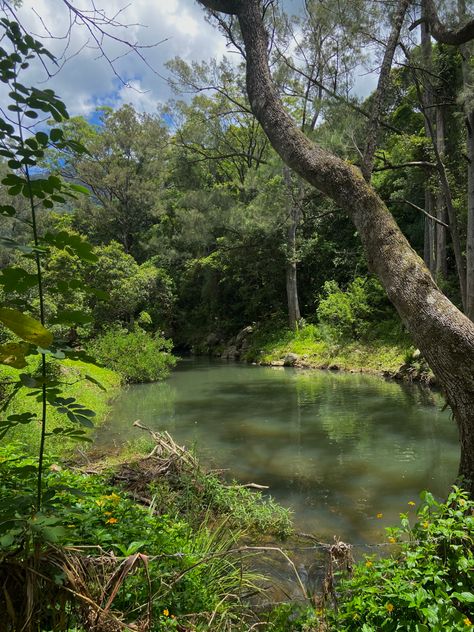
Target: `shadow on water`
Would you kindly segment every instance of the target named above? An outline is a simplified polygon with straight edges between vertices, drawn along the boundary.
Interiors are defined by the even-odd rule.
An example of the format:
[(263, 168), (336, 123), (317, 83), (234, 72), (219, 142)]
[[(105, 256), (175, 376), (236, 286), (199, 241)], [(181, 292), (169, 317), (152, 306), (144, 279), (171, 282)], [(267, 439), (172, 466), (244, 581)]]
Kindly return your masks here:
[(456, 426), (447, 411), (441, 412), (443, 402), (439, 395), (422, 388), (386, 381), (375, 376), (252, 366), (204, 359), (182, 360), (168, 381), (161, 383), (134, 386), (123, 392), (114, 405), (110, 423), (101, 433), (98, 440), (103, 445), (119, 444), (137, 438), (137, 430), (131, 427), (136, 418), (152, 428), (168, 430), (176, 440), (188, 445), (195, 443), (201, 459), (210, 466), (228, 469), (229, 477), (269, 485), (272, 496), (295, 512), (295, 521), (299, 529), (313, 532), (328, 542), (336, 535), (349, 542), (373, 542), (383, 538), (383, 527), (398, 522), (400, 512), (409, 511), (408, 501), (416, 501), (419, 491), (429, 488), (434, 494), (445, 495), (456, 474), (459, 454)]

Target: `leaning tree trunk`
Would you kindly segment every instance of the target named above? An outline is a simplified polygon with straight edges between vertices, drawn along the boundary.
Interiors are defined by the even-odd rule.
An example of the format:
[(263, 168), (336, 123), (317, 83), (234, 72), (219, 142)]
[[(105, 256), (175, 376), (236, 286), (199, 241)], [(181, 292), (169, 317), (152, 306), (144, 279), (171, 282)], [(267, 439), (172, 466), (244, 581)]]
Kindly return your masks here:
[(237, 15), (245, 45), (247, 72), (247, 90), (252, 109), (273, 146), (287, 164), (304, 179), (331, 198), (348, 214), (355, 225), (362, 241), (370, 267), (378, 276), (415, 342), (429, 363), (443, 388), (459, 427), (461, 448), (460, 475), (464, 477), (466, 486), (474, 496), (474, 324), (458, 310), (438, 288), (425, 265), (406, 240), (386, 206), (356, 168), (312, 143), (298, 128), (283, 107), (271, 77), (268, 62), (268, 38), (263, 22), (260, 0), (200, 0), (201, 4), (211, 9)]

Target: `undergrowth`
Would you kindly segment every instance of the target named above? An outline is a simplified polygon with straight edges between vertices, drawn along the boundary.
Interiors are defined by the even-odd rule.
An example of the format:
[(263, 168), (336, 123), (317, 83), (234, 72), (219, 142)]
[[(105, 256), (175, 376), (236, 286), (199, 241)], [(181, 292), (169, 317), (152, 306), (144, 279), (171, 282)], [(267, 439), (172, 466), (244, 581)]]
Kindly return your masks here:
[[(51, 366), (51, 371), (56, 373), (55, 377), (60, 377), (63, 383), (63, 392), (65, 397), (80, 398), (86, 407), (96, 411), (96, 426), (100, 425), (106, 419), (109, 409), (109, 402), (119, 390), (121, 382), (120, 376), (111, 370), (81, 361), (65, 360)], [(20, 441), (27, 446), (28, 452), (34, 451), (38, 446), (40, 438), (40, 429), (39, 424), (20, 425), (10, 431), (9, 440)], [(6, 410), (6, 414), (20, 414), (28, 411), (39, 412), (42, 404), (29, 395), (29, 390), (22, 389), (11, 399)], [(18, 377), (18, 370), (5, 366), (0, 366), (0, 380), (3, 384), (0, 400), (3, 404), (7, 401), (10, 391), (8, 382)], [(56, 438), (52, 434), (46, 446), (47, 451), (68, 451), (78, 444), (64, 437)], [(51, 406), (49, 410), (48, 431), (53, 430), (61, 425), (63, 415)], [(35, 368), (33, 364), (35, 360), (29, 359), (30, 369), (34, 375)]]

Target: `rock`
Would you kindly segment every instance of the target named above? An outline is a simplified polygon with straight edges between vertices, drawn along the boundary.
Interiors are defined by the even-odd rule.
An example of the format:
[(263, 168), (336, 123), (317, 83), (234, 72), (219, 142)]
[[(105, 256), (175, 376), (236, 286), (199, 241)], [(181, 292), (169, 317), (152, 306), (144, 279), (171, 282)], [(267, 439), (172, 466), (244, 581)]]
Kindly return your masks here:
[(283, 366), (289, 367), (293, 367), (299, 359), (299, 355), (292, 353), (288, 353), (285, 357), (283, 361)]
[(420, 358), (421, 356), (421, 351), (418, 349), (416, 349), (412, 354), (411, 358), (414, 360), (416, 360)]
[[(237, 334), (235, 341), (235, 345), (238, 347), (242, 346), (243, 343), (249, 334), (253, 333), (253, 328), (252, 326), (248, 326), (244, 328)], [(247, 340), (247, 344), (248, 346), (248, 342)]]
[(270, 366), (275, 367), (280, 367), (284, 366), (284, 361), (282, 360), (275, 360), (270, 362)]

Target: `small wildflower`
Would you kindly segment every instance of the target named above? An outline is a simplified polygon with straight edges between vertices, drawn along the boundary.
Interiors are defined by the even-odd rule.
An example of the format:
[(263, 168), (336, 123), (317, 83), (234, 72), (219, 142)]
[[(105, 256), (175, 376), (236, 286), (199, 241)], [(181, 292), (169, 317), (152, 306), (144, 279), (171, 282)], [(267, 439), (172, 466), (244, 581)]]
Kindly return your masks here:
[(390, 536), (388, 539), (389, 543), (393, 544), (396, 543), (396, 539), (394, 537)]
[(413, 507), (415, 506), (415, 502), (411, 501), (409, 501), (408, 504), (409, 506)]
[(352, 620), (358, 620), (360, 617), (361, 616), (357, 613), (355, 613), (352, 618), (354, 619)]
[(377, 519), (381, 519), (383, 517), (383, 513), (378, 513), (376, 516)]
[(463, 623), (467, 626), (472, 626), (472, 624), (471, 620), (467, 617), (463, 620)]
[(176, 619), (176, 616), (172, 614), (170, 615), (171, 619)]
[(388, 602), (385, 606), (385, 608), (389, 614), (390, 613), (394, 610), (394, 605), (392, 603)]
[(163, 611), (163, 615), (167, 617), (169, 616), (169, 611), (168, 609), (164, 609)]
[(114, 524), (118, 522), (118, 520), (116, 518), (112, 517), (110, 518), (106, 521), (106, 524)]
[(464, 506), (466, 503), (465, 499), (461, 498), (459, 501), (459, 505)]
[(373, 562), (371, 560), (367, 560), (365, 564), (367, 568), (369, 568), (373, 566)]
[(422, 524), (422, 525), (424, 528), (428, 528), (429, 527), (429, 523), (428, 521), (424, 521)]

